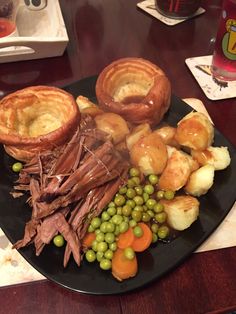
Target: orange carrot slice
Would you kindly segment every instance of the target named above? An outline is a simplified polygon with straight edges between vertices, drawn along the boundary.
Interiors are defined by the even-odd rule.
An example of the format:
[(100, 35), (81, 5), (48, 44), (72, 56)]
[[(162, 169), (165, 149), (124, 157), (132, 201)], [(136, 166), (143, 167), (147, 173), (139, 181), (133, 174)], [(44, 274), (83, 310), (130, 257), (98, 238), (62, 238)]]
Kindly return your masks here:
[(123, 249), (124, 249), (132, 245), (133, 242), (135, 237), (133, 231), (133, 230), (134, 229), (130, 228), (125, 232), (120, 234), (118, 238), (117, 243), (118, 248)]
[(96, 239), (96, 234), (93, 232), (89, 233), (88, 231), (84, 237), (82, 241), (82, 246), (88, 248), (92, 246), (92, 242)]
[(112, 260), (112, 275), (117, 279), (120, 281), (130, 278), (135, 276), (138, 270), (138, 267), (136, 255), (132, 260), (130, 260), (125, 257), (124, 250), (118, 248), (114, 253)]
[(147, 224), (140, 222), (142, 223), (138, 223), (138, 227), (139, 225), (141, 227), (143, 231), (143, 235), (140, 237), (135, 237), (133, 242), (132, 243), (131, 247), (132, 247), (134, 251), (139, 252), (141, 252), (145, 250), (149, 247), (152, 242), (152, 233), (150, 229)]

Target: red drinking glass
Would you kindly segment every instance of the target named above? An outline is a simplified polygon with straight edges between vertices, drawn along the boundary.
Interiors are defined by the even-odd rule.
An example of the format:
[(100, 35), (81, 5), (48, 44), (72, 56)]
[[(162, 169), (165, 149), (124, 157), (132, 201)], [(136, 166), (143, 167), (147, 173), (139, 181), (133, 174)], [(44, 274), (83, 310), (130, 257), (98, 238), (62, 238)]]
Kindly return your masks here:
[(184, 18), (190, 17), (192, 15), (198, 10), (200, 6), (201, 0), (156, 0), (156, 7), (158, 11), (162, 14), (167, 16), (167, 17), (179, 19)]
[(221, 15), (215, 45), (212, 62), (212, 72), (213, 76), (218, 78), (222, 80), (226, 80), (228, 81), (232, 80), (236, 80), (236, 0), (224, 0), (223, 3)]

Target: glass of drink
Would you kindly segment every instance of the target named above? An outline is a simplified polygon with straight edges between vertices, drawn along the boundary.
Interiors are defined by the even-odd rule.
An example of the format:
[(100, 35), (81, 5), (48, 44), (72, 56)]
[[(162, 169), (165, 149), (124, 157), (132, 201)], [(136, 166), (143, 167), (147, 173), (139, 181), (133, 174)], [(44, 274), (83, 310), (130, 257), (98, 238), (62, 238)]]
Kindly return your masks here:
[(156, 0), (156, 7), (159, 12), (167, 17), (179, 19), (186, 18), (191, 16), (198, 10), (200, 6), (201, 0)]
[(0, 39), (4, 37), (11, 36), (15, 36), (19, 33), (17, 33), (16, 20), (16, 16), (19, 5), (19, 0), (0, 0)]
[(236, 80), (236, 0), (224, 0), (223, 3), (222, 9), (218, 31), (217, 33), (215, 45), (212, 62), (212, 68), (211, 66), (213, 76), (219, 79), (229, 81)]

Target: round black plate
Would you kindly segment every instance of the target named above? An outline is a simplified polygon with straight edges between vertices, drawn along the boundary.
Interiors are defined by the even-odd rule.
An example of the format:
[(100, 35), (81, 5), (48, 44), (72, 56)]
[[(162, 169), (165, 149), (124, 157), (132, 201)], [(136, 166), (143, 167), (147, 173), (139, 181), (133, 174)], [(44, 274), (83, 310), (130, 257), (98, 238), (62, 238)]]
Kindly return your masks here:
[[(35, 256), (34, 246), (30, 245), (20, 250), (20, 252), (29, 263), (41, 273), (49, 279), (63, 286), (76, 291), (93, 294), (115, 294), (127, 292), (142, 287), (151, 282), (158, 279), (175, 268), (189, 256), (214, 230), (219, 225), (231, 208), (235, 200), (236, 164), (236, 156), (234, 147), (215, 129), (215, 146), (228, 146), (232, 159), (231, 164), (226, 170), (216, 172), (214, 185), (206, 196), (200, 197), (200, 215), (198, 220), (188, 229), (180, 234), (175, 240), (168, 244), (164, 244), (160, 243), (151, 247), (143, 253), (138, 254), (139, 271), (136, 277), (123, 282), (119, 282), (112, 277), (111, 273), (100, 270), (98, 263), (88, 264), (85, 260), (79, 269), (72, 259), (67, 268), (63, 268), (63, 258), (64, 250), (51, 245), (46, 246), (39, 257)], [(0, 148), (0, 225), (12, 243), (23, 237), (25, 223), (30, 219), (30, 209), (25, 203), (27, 197), (13, 199), (10, 193), (13, 183), (17, 176), (14, 176), (10, 168), (12, 161), (5, 153), (3, 148)], [(95, 89), (96, 77), (84, 79), (64, 88), (75, 96), (83, 95), (95, 100)], [(182, 117), (192, 110), (192, 109), (173, 95), (171, 107), (164, 120), (171, 125), (175, 125)]]

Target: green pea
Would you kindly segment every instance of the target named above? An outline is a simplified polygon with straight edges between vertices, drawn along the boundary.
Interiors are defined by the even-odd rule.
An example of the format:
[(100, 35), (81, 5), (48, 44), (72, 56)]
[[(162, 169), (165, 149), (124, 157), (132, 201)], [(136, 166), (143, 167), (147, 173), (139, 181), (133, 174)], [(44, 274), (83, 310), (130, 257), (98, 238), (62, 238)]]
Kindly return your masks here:
[(90, 233), (94, 232), (95, 229), (93, 228), (91, 224), (90, 224), (88, 228), (88, 232)]
[(112, 217), (112, 222), (116, 225), (121, 225), (119, 224), (123, 221), (123, 217), (120, 215), (117, 214)]
[(138, 205), (143, 205), (144, 203), (144, 201), (142, 197), (138, 195), (136, 195), (133, 199), (137, 206)]
[(149, 222), (151, 218), (149, 214), (145, 212), (143, 213), (142, 214), (142, 221), (145, 222)]
[(100, 242), (98, 242), (97, 247), (97, 251), (100, 252), (105, 252), (108, 248), (108, 244), (104, 241)]
[(64, 237), (61, 235), (56, 235), (53, 239), (53, 241), (54, 245), (58, 247), (62, 247), (63, 246), (65, 241), (64, 242)]
[(129, 226), (132, 228), (136, 226), (137, 224), (138, 223), (134, 220), (132, 218), (129, 222)]
[(147, 214), (152, 218), (155, 216), (154, 212), (151, 210), (147, 210)]
[(130, 260), (134, 259), (135, 255), (135, 254), (134, 250), (130, 247), (126, 247), (128, 248), (125, 248), (124, 252), (124, 256), (128, 259)]
[(156, 193), (157, 199), (163, 199), (164, 197), (164, 191), (160, 190)]
[(107, 212), (110, 216), (114, 216), (115, 215), (117, 211), (115, 207), (108, 207)]
[(114, 252), (115, 251), (117, 250), (117, 246), (116, 242), (111, 243), (109, 245), (109, 249)]
[(94, 251), (92, 250), (88, 250), (85, 255), (87, 261), (91, 263), (92, 261), (93, 263), (96, 259), (96, 255)]
[(140, 173), (139, 169), (135, 168), (131, 168), (129, 171), (129, 175), (132, 177), (135, 177), (140, 175)]
[(127, 217), (131, 215), (132, 210), (131, 206), (126, 204), (126, 205), (123, 206), (122, 210), (122, 214)]
[(119, 206), (123, 206), (124, 205), (126, 200), (124, 196), (123, 195), (117, 194), (115, 197), (114, 201), (115, 205)]
[(117, 207), (117, 213), (118, 215), (122, 215), (122, 207)]
[(144, 202), (146, 203), (149, 198), (149, 194), (145, 192), (144, 192), (142, 196), (143, 196)]
[(96, 252), (97, 252), (97, 245), (98, 243), (95, 239), (92, 243), (92, 250)]
[(150, 198), (150, 199), (147, 200), (146, 203), (145, 203), (148, 209), (153, 209), (156, 203), (157, 203), (155, 199)]
[(143, 231), (141, 227), (139, 226), (137, 226), (133, 228), (133, 232), (135, 236), (139, 238), (140, 237), (143, 235)]
[(97, 229), (94, 231), (96, 235), (102, 232), (100, 229)]
[(136, 221), (137, 222), (141, 221), (142, 217), (142, 212), (134, 210), (133, 210), (131, 215), (132, 219)]
[(97, 252), (96, 253), (96, 258), (99, 263), (102, 259), (104, 255), (104, 253), (99, 251)]
[(104, 233), (102, 232), (101, 232), (97, 234), (96, 237), (96, 241), (99, 242), (103, 242), (105, 237)]
[(157, 184), (158, 182), (158, 176), (154, 174), (150, 174), (148, 178), (149, 182), (153, 185)]
[(148, 209), (146, 205), (143, 205), (143, 211), (145, 211), (145, 213)]
[(164, 223), (166, 221), (167, 215), (165, 212), (160, 212), (162, 213), (157, 213), (155, 216), (155, 220), (159, 223)]
[(136, 205), (137, 204), (133, 201), (135, 200), (129, 199), (126, 201), (126, 205), (131, 206), (129, 207), (134, 208)]
[(139, 205), (136, 205), (133, 210), (136, 211), (144, 212), (143, 211), (143, 206)]
[(109, 259), (103, 258), (102, 258), (100, 262), (100, 268), (104, 270), (107, 270), (111, 269), (111, 261)]
[(164, 192), (164, 198), (168, 200), (172, 200), (174, 198), (175, 194), (175, 192), (170, 190), (168, 190)]
[(159, 228), (160, 227), (156, 224), (154, 222), (151, 226), (151, 229), (153, 233), (157, 233), (157, 232)]
[(107, 222), (102, 222), (100, 226), (100, 228), (101, 232), (106, 233), (107, 231)]
[(99, 228), (101, 224), (101, 219), (98, 217), (94, 217), (91, 221), (91, 226), (95, 229)]
[(162, 239), (166, 239), (164, 238), (168, 237), (169, 233), (169, 228), (166, 226), (160, 226), (158, 231), (157, 233), (159, 238)]
[(119, 190), (119, 194), (126, 194), (127, 191), (127, 187), (125, 186), (121, 187)]
[(110, 222), (107, 222), (106, 227), (106, 231), (107, 233), (114, 232), (115, 228), (115, 227), (114, 223)]
[(123, 221), (129, 223), (129, 217), (123, 216)]
[(159, 203), (157, 203), (155, 204), (153, 209), (155, 213), (161, 213), (164, 209), (164, 208), (163, 204)]
[(158, 241), (158, 237), (156, 233), (152, 233), (152, 243), (156, 243)]
[(134, 182), (135, 186), (138, 186), (139, 185), (141, 181), (139, 177), (138, 176), (134, 176), (133, 178), (132, 176), (132, 181)]
[(134, 189), (132, 188), (128, 188), (126, 194), (127, 197), (131, 199), (133, 199), (136, 195), (136, 193)]
[(110, 249), (109, 249), (104, 253), (104, 257), (110, 260), (112, 259), (113, 255), (113, 251)]
[(148, 184), (144, 186), (144, 192), (150, 195), (154, 193), (154, 187), (150, 184)]
[(129, 227), (129, 224), (126, 222), (125, 221), (121, 222), (121, 224), (119, 225), (120, 231), (120, 233), (123, 233), (127, 231)]
[(118, 224), (115, 228), (114, 234), (117, 236), (120, 234), (120, 228)]
[(134, 180), (133, 179), (133, 178), (129, 179), (128, 178), (127, 184), (128, 188), (132, 188), (135, 187), (136, 184)]
[(136, 194), (141, 196), (143, 193), (143, 188), (141, 186), (137, 186), (135, 187), (134, 188), (134, 189), (136, 193)]
[(17, 173), (18, 172), (20, 172), (22, 170), (23, 166), (24, 165), (20, 162), (17, 162), (12, 165), (12, 170)]
[(113, 201), (109, 203), (108, 206), (109, 207), (115, 207), (115, 203)]
[(110, 244), (114, 242), (115, 241), (115, 237), (114, 233), (109, 232), (105, 234), (105, 239), (106, 243)]

